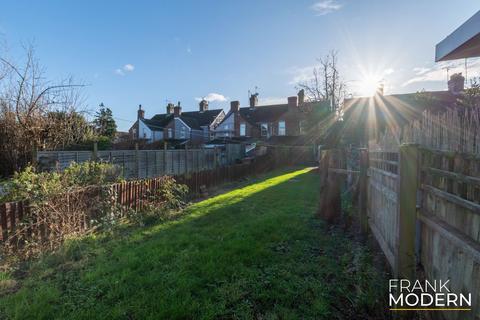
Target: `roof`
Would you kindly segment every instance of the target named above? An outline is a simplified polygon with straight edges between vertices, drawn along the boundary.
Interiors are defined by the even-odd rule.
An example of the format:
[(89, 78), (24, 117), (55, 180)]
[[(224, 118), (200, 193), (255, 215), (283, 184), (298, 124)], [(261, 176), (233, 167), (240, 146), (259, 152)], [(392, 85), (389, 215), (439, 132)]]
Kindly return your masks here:
[(163, 130), (163, 129), (170, 121), (175, 116), (172, 114), (158, 114), (156, 115), (150, 119), (142, 119), (146, 126), (153, 131), (158, 131)]
[(449, 60), (473, 57), (480, 57), (480, 11), (479, 11), (439, 43), (436, 45), (435, 56), (435, 61), (445, 61)]
[[(202, 126), (209, 126), (218, 116), (224, 109), (214, 109), (201, 112), (202, 111), (197, 111), (181, 112), (180, 119), (191, 128), (200, 130)], [(158, 114), (149, 119), (143, 119), (142, 121), (152, 130), (157, 131), (161, 130), (168, 125), (169, 122), (174, 118), (174, 114)]]
[[(211, 125), (213, 121), (217, 118), (220, 113), (223, 112), (223, 109), (214, 109), (212, 110), (208, 110), (201, 112), (200, 111), (182, 112), (181, 116), (182, 120), (186, 117), (188, 122), (194, 120), (198, 127)], [(194, 122), (191, 122), (193, 126)], [(187, 125), (189, 124), (186, 121)]]
[(288, 104), (280, 104), (278, 105), (272, 105), (249, 107), (245, 107), (239, 109), (240, 114), (244, 120), (249, 122), (253, 124), (265, 122), (273, 122), (279, 119), (282, 115), (288, 111)]

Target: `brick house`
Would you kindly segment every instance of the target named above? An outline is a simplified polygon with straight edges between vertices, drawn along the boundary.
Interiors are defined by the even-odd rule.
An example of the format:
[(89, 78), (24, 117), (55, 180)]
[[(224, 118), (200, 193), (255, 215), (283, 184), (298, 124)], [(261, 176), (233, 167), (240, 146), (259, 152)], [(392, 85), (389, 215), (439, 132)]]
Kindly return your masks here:
[(169, 102), (166, 108), (166, 113), (162, 114), (158, 114), (149, 119), (145, 119), (145, 114), (140, 105), (137, 115), (137, 120), (134, 125), (130, 128), (129, 133), (133, 139), (144, 139), (148, 142), (162, 141), (178, 141), (185, 142), (196, 145), (205, 143), (212, 139), (214, 130), (223, 119), (225, 115), (223, 109), (208, 110), (208, 101), (202, 100), (199, 104), (199, 110), (195, 111), (183, 112), (179, 102), (176, 106)]
[(251, 94), (248, 107), (240, 107), (239, 101), (232, 101), (229, 112), (225, 116), (223, 120), (216, 128), (215, 133), (215, 138), (236, 137), (247, 137), (255, 139), (266, 140), (277, 136), (293, 137), (304, 136), (307, 132), (308, 118), (311, 116), (313, 108), (319, 107), (321, 108), (328, 104), (316, 102), (306, 102), (304, 98), (304, 92), (302, 89), (297, 96), (287, 97), (287, 104), (265, 105), (258, 105), (258, 94)]

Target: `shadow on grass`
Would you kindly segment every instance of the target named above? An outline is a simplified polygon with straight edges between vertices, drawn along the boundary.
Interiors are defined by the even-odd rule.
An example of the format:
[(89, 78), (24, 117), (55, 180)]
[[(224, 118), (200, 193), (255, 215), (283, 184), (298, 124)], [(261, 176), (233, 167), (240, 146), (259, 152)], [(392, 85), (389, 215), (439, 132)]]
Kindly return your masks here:
[(69, 318), (73, 319), (122, 318), (130, 319), (159, 318), (171, 319), (254, 318), (313, 318), (366, 319), (378, 305), (378, 294), (385, 294), (373, 281), (381, 277), (370, 265), (369, 256), (363, 249), (341, 234), (327, 230), (320, 221), (313, 218), (318, 200), (318, 177), (307, 168), (273, 176), (191, 205), (180, 219), (163, 223), (110, 238), (96, 239), (92, 238), (72, 243), (64, 249), (64, 255), (54, 255), (35, 266), (18, 292), (0, 299), (0, 309), (12, 318)]

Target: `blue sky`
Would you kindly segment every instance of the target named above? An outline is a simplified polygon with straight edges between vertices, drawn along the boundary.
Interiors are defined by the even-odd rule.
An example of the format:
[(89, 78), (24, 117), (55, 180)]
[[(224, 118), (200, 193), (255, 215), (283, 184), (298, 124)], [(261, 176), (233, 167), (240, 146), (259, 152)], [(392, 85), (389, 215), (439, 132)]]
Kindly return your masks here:
[[(339, 51), (341, 69), (352, 93), (360, 94), (366, 78), (383, 78), (389, 93), (414, 92), (421, 89), (438, 90), (446, 88), (445, 64), (434, 64), (434, 46), (457, 27), (480, 9), (480, 4), (474, 0), (441, 1), (437, 0), (405, 0), (401, 1), (371, 0), (222, 1), (29, 1), (3, 1), (0, 16), (0, 37), (7, 45), (7, 54), (20, 61), (22, 57), (21, 44), (34, 41), (36, 54), (50, 79), (59, 79), (69, 76), (89, 85), (83, 91), (86, 107), (94, 111), (100, 102), (112, 108), (120, 129), (125, 130), (135, 121), (137, 104), (143, 104), (147, 117), (164, 112), (167, 100), (174, 102), (181, 101), (185, 111), (198, 109), (196, 98), (207, 96), (212, 100), (211, 106), (229, 108), (229, 100), (240, 100), (242, 105), (247, 105), (247, 92), (257, 86), (263, 103), (276, 102), (296, 93), (295, 82), (308, 76), (317, 59), (333, 48)], [(469, 60), (469, 76), (480, 75), (480, 62)], [(463, 61), (450, 63), (454, 71), (463, 71)]]

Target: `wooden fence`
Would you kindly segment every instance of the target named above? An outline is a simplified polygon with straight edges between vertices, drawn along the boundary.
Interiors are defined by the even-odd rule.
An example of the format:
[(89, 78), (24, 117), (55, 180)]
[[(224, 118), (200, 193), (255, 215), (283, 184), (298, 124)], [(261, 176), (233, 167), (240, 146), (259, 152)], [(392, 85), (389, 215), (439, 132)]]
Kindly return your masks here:
[[(472, 295), (472, 312), (450, 311), (441, 315), (441, 319), (455, 320), (466, 319), (480, 319), (480, 158), (466, 154), (436, 151), (414, 145), (403, 144), (397, 150), (387, 149), (364, 150), (364, 159), (361, 163), (359, 184), (360, 208), (359, 220), (362, 225), (369, 225), (362, 231), (372, 234), (377, 241), (397, 278), (436, 280), (450, 280), (449, 288), (452, 292)], [(345, 179), (339, 176), (349, 171), (341, 167), (345, 160), (329, 160), (329, 185), (336, 185), (332, 181)], [(344, 153), (327, 149), (325, 157), (341, 157)], [(361, 179), (362, 172), (366, 172), (365, 179)], [(335, 202), (326, 206), (337, 206)], [(439, 312), (432, 317), (438, 318)]]
[[(56, 203), (61, 203), (61, 210), (68, 211), (74, 215), (76, 209), (81, 201), (82, 210), (87, 213), (87, 217), (76, 220), (73, 230), (82, 232), (90, 227), (89, 222), (93, 217), (97, 218), (102, 215), (107, 214), (99, 206), (100, 201), (94, 198), (106, 193), (113, 198), (111, 202), (114, 210), (121, 212), (128, 210), (141, 211), (150, 203), (149, 197), (162, 186), (163, 177), (125, 181), (104, 187), (93, 186), (85, 188), (80, 191), (58, 195)], [(263, 173), (285, 165), (291, 160), (287, 158), (275, 160), (270, 153), (257, 158), (250, 162), (228, 166), (220, 167), (214, 169), (188, 173), (181, 175), (174, 175), (177, 182), (187, 185), (189, 189), (189, 196), (194, 198), (209, 188), (248, 176)], [(42, 238), (48, 237), (49, 230), (47, 220), (40, 223), (36, 220), (38, 215), (34, 214), (28, 200), (16, 202), (0, 203), (0, 242), (4, 242), (8, 239), (15, 241), (12, 237), (21, 225), (26, 232), (22, 235), (24, 241), (31, 235)], [(29, 225), (26, 229), (25, 224)]]
[(37, 165), (39, 169), (43, 171), (62, 170), (69, 166), (72, 162), (79, 163), (92, 160), (102, 161), (113, 164), (121, 168), (124, 177), (128, 179), (148, 178), (163, 175), (177, 175), (192, 172), (213, 169), (220, 166), (230, 165), (234, 163), (238, 160), (244, 158), (245, 154), (244, 146), (237, 144), (228, 144), (225, 148), (164, 150), (122, 150), (100, 151), (41, 151), (37, 153)]

